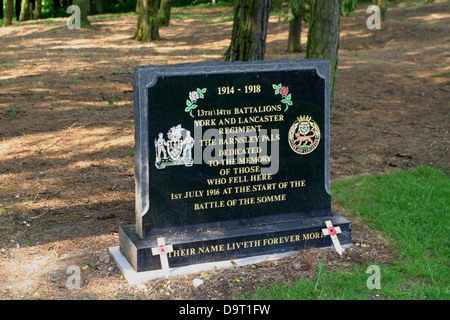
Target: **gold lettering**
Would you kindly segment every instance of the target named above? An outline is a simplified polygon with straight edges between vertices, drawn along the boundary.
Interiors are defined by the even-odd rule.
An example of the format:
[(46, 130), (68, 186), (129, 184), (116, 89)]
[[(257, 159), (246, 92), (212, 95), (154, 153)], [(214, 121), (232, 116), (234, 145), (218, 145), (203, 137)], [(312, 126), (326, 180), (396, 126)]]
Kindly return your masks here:
[(216, 119), (208, 119), (206, 120), (194, 120), (194, 126), (198, 127), (199, 126), (203, 126), (201, 127), (208, 126), (215, 126), (216, 124)]
[(291, 188), (304, 187), (306, 186), (306, 184), (305, 180), (300, 180), (296, 181), (290, 181), (290, 186)]
[[(282, 195), (277, 195), (265, 196), (257, 197), (257, 203), (275, 202), (282, 201), (286, 201), (286, 194), (280, 194)], [(270, 190), (269, 188), (268, 190)]]
[(183, 256), (192, 255), (196, 254), (196, 252), (195, 248), (185, 248), (187, 249), (182, 249), (174, 250), (173, 252), (169, 252), (169, 257), (178, 257)]
[(322, 232), (313, 232), (315, 233), (303, 234), (303, 240), (309, 240), (316, 239), (324, 237), (324, 236)]
[(198, 210), (211, 209), (216, 208), (225, 207), (225, 201), (223, 200), (219, 200), (221, 201), (215, 201), (199, 203), (194, 203), (194, 210)]
[(271, 180), (272, 178), (272, 176), (270, 175), (262, 174), (258, 174), (256, 175), (250, 175), (250, 181), (254, 182), (255, 181), (260, 181)]

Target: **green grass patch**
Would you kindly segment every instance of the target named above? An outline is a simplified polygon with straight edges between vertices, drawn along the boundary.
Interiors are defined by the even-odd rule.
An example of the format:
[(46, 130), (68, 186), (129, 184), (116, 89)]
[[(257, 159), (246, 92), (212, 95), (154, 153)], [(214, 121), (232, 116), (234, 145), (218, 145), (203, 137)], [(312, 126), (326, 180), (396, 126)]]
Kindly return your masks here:
[(361, 176), (332, 183), (332, 197), (370, 227), (381, 230), (385, 236), (396, 248), (395, 259), (392, 265), (380, 265), (381, 289), (368, 289), (367, 282), (370, 276), (366, 271), (369, 265), (355, 265), (350, 273), (325, 271), (315, 279), (302, 280), (289, 285), (283, 284), (258, 289), (249, 299), (301, 299), (305, 300), (312, 299), (401, 299), (446, 300), (450, 298), (448, 287), (449, 271), (449, 238), (450, 180), (448, 175), (441, 170), (430, 168), (418, 168), (413, 170), (403, 171), (385, 175)]
[(114, 19), (124, 17), (131, 17), (136, 16), (138, 15), (134, 12), (126, 12), (122, 13), (120, 13), (100, 14), (87, 16), (90, 21), (99, 21), (103, 20)]
[(442, 77), (449, 76), (450, 74), (450, 72), (446, 72), (442, 73), (431, 75), (431, 77)]

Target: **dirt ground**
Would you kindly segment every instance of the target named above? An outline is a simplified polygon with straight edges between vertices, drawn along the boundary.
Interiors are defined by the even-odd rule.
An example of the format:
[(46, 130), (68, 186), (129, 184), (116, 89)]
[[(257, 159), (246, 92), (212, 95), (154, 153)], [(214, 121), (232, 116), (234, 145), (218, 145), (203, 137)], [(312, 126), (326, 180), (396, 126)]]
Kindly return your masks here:
[[(333, 203), (334, 209), (352, 221), (354, 246), (341, 257), (331, 250), (305, 250), (287, 258), (251, 266), (187, 275), (152, 281), (140, 286), (129, 286), (107, 253), (109, 247), (118, 245), (118, 226), (134, 223), (134, 129), (132, 99), (132, 68), (140, 65), (222, 61), (232, 31), (231, 9), (177, 9), (169, 27), (160, 29), (162, 40), (150, 43), (141, 43), (131, 40), (136, 23), (136, 16), (91, 18), (92, 28), (88, 30), (68, 30), (65, 19), (56, 19), (50, 24), (43, 23), (0, 28), (0, 299), (223, 299), (238, 294), (250, 292), (259, 286), (280, 281), (285, 283), (315, 274), (318, 260), (324, 261), (326, 268), (350, 270), (353, 265), (371, 261), (390, 263), (393, 249), (381, 235), (362, 224), (349, 212)], [(433, 166), (448, 171), (450, 77), (449, 48), (450, 2), (438, 1), (432, 5), (421, 5), (416, 1), (391, 5), (388, 20), (382, 23), (382, 30), (368, 30), (366, 24), (367, 15), (363, 6), (350, 16), (342, 19), (339, 64), (335, 108), (331, 110), (331, 179), (335, 180), (354, 175), (380, 173), (420, 166)], [(286, 54), (288, 24), (283, 18), (272, 14), (268, 32), (266, 60), (305, 58), (305, 53)], [(67, 268), (72, 265), (81, 267), (82, 289), (66, 289)], [(193, 278), (204, 279), (204, 284), (195, 289), (192, 283)], [(302, 45), (306, 48), (307, 29), (303, 29)]]

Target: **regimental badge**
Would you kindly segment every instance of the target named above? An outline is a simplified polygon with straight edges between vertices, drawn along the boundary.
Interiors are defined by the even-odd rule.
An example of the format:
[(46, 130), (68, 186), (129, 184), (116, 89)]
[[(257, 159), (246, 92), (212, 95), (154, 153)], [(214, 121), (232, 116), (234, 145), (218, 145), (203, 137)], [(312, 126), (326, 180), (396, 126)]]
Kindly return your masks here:
[(299, 154), (303, 155), (308, 154), (315, 150), (319, 143), (321, 138), (320, 130), (318, 124), (309, 116), (299, 116), (293, 124), (289, 130), (288, 137), (289, 144), (292, 150)]
[(166, 140), (163, 133), (159, 133), (158, 139), (155, 139), (155, 153), (156, 151), (155, 164), (156, 168), (163, 169), (167, 166), (178, 165), (184, 165), (188, 167), (192, 166), (194, 162), (192, 156), (192, 149), (195, 142), (189, 130), (182, 128), (180, 124), (175, 127), (173, 127), (168, 131)]

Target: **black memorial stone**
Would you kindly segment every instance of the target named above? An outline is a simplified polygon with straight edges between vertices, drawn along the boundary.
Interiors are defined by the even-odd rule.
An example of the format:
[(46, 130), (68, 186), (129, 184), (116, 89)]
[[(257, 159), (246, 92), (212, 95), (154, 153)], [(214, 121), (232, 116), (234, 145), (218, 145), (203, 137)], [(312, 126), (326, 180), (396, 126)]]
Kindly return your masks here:
[(134, 78), (135, 138), (136, 225), (120, 227), (120, 249), (136, 271), (161, 269), (159, 257), (152, 254), (151, 248), (157, 247), (157, 237), (164, 237), (166, 244), (173, 244), (173, 251), (168, 255), (170, 267), (304, 249), (310, 247), (331, 247), (331, 238), (322, 234), (327, 219), (343, 231), (338, 237), (342, 245), (351, 243), (351, 224), (332, 210), (329, 182), (329, 62), (321, 59), (239, 63), (213, 63), (136, 67)]

